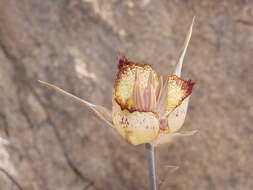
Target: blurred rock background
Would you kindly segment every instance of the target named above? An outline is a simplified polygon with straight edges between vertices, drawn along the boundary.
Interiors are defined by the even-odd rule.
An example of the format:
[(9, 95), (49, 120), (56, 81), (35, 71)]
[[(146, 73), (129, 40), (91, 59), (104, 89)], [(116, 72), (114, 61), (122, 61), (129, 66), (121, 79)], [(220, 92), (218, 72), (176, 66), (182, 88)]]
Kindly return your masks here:
[[(253, 105), (252, 101), (253, 89), (252, 61), (253, 45), (253, 0), (162, 0), (156, 1), (142, 0), (0, 0), (0, 135), (11, 142), (12, 146), (0, 146), (0, 190), (34, 190), (97, 190), (108, 189), (113, 190), (148, 189), (148, 180), (146, 166), (145, 150), (143, 146), (129, 146), (117, 133), (95, 117), (83, 106), (38, 84), (38, 79), (50, 82), (86, 100), (111, 108), (111, 90), (117, 70), (117, 53), (121, 52), (133, 61), (150, 63), (162, 76), (172, 73), (189, 26), (194, 15), (196, 19), (193, 34), (184, 63), (183, 77), (196, 80), (197, 84), (192, 95), (188, 114), (183, 130), (199, 129), (199, 134), (159, 148), (156, 152), (158, 181), (164, 181), (159, 190), (189, 190), (220, 190), (231, 189), (250, 190), (253, 186)], [(168, 165), (175, 165), (181, 167), (176, 171), (172, 172)], [(13, 183), (14, 178), (19, 186)]]

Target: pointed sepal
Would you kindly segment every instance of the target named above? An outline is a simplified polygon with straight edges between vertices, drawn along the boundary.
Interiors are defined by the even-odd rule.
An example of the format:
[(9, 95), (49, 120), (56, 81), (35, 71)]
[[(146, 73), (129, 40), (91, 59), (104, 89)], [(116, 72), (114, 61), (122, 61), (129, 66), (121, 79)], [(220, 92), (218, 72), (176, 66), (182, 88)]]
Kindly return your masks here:
[(185, 137), (195, 135), (193, 134), (197, 133), (197, 130), (193, 130), (195, 131), (189, 131), (181, 132), (171, 133), (163, 135), (153, 142), (151, 144), (156, 147), (156, 146), (160, 146), (161, 145), (170, 143), (175, 140), (180, 138), (181, 137)]
[(111, 111), (110, 111), (104, 107), (103, 106), (95, 105), (76, 96), (67, 92), (56, 86), (49, 83), (45, 82), (39, 80), (39, 82), (47, 87), (56, 91), (65, 96), (67, 96), (75, 100), (84, 105), (93, 112), (97, 116), (102, 120), (107, 123), (110, 127), (114, 128), (112, 121)]
[(174, 70), (174, 75), (178, 76), (179, 77), (181, 76), (181, 72), (184, 58), (189, 42), (192, 34), (193, 24), (194, 24), (195, 16), (194, 16), (189, 30), (186, 37), (183, 48), (179, 56), (178, 62), (176, 68), (175, 72)]

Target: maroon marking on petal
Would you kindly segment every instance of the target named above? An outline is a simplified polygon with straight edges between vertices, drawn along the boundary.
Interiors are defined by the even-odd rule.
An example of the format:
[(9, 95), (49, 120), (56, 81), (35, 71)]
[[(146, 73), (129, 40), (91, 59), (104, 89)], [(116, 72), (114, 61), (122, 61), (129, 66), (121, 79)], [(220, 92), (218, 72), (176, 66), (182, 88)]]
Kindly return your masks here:
[(123, 116), (120, 121), (120, 124), (124, 126), (121, 127), (126, 128), (127, 128), (129, 124), (129, 123), (127, 118)]

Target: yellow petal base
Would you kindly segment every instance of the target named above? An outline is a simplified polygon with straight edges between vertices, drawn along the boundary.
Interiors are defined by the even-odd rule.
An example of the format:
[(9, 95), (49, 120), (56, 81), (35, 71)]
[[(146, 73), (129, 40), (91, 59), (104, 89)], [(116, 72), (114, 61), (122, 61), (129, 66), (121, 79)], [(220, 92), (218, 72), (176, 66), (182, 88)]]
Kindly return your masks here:
[(157, 117), (154, 113), (150, 112), (140, 112), (136, 111), (131, 113), (127, 110), (121, 110), (121, 108), (115, 100), (113, 100), (113, 104), (112, 115), (113, 123), (118, 132), (124, 137), (129, 144), (136, 145), (140, 144), (149, 143), (153, 141), (158, 137), (159, 127), (159, 121)]

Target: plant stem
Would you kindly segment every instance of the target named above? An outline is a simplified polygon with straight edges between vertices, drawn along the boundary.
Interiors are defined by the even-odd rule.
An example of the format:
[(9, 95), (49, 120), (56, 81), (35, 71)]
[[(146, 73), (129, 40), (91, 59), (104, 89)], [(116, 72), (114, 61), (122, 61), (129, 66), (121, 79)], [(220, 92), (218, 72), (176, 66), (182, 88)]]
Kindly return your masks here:
[(146, 143), (145, 146), (146, 150), (146, 154), (148, 163), (149, 174), (150, 188), (152, 190), (156, 190), (156, 182), (155, 165), (155, 159), (154, 150), (154, 146), (150, 145), (152, 144)]

